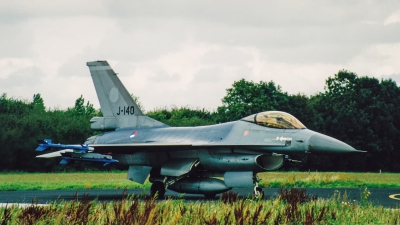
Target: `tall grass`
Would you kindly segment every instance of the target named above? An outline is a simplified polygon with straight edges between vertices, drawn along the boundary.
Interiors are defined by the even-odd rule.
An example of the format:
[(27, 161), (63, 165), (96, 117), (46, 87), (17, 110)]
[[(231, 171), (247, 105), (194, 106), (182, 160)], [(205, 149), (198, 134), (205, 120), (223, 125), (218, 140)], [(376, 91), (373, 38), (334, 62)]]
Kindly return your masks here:
[(80, 200), (75, 197), (71, 202), (56, 202), (48, 206), (43, 207), (35, 205), (25, 208), (14, 206), (0, 208), (0, 224), (193, 224), (315, 224), (400, 224), (400, 210), (386, 209), (380, 206), (374, 206), (367, 201), (362, 204), (358, 202), (349, 202), (346, 196), (341, 196), (337, 192), (332, 198), (325, 200), (317, 199), (313, 196), (308, 196), (304, 189), (280, 189), (278, 198), (261, 201), (257, 201), (253, 199), (239, 198), (233, 193), (222, 195), (220, 201), (211, 202), (192, 202), (186, 203), (181, 200), (174, 200), (156, 201), (146, 196), (128, 196), (122, 194), (120, 201), (106, 202), (88, 201), (87, 196)]

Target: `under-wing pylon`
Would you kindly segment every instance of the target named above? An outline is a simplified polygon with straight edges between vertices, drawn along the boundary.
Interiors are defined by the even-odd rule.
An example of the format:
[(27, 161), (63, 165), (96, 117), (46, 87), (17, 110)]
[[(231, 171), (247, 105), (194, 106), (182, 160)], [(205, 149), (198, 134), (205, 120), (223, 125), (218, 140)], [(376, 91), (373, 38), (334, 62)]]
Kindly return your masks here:
[[(49, 139), (40, 141), (37, 151), (43, 151), (52, 148), (67, 149), (54, 153), (45, 154), (37, 157), (46, 157), (61, 156), (63, 164), (73, 161), (83, 161), (100, 162), (106, 164), (117, 163), (129, 166), (127, 178), (135, 182), (142, 183), (148, 178), (152, 183), (151, 194), (163, 197), (166, 189), (184, 193), (202, 194), (209, 198), (235, 187), (241, 187), (254, 186), (254, 193), (256, 197), (261, 197), (263, 192), (258, 186), (259, 180), (256, 173), (279, 169), (288, 159), (287, 155), (293, 153), (312, 153), (316, 154), (360, 152), (345, 143), (333, 138), (308, 129), (298, 120), (288, 113), (277, 111), (260, 112), (237, 121), (207, 126), (191, 127), (171, 127), (144, 115), (121, 82), (117, 75), (106, 61), (87, 62), (104, 117), (95, 117), (90, 120), (92, 130), (106, 132), (100, 135), (89, 137), (83, 145), (72, 145), (54, 144)], [(223, 181), (214, 177), (223, 177)]]

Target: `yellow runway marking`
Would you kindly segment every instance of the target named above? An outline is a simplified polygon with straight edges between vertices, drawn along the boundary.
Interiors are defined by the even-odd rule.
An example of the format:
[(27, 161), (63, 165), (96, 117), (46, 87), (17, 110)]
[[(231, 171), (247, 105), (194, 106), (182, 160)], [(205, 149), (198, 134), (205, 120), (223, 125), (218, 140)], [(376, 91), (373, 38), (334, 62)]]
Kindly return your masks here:
[(393, 194), (389, 196), (389, 198), (397, 200), (400, 200), (400, 194)]

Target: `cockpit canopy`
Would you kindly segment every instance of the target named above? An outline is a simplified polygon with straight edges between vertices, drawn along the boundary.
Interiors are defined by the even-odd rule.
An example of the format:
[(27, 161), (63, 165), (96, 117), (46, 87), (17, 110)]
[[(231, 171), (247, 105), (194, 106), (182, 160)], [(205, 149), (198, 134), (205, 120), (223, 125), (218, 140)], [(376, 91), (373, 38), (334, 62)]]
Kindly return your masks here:
[(248, 122), (255, 123), (255, 124), (267, 127), (281, 129), (305, 129), (306, 127), (297, 119), (293, 116), (287, 113), (279, 111), (265, 111), (267, 112), (263, 112), (251, 115), (242, 119), (242, 121), (246, 121)]

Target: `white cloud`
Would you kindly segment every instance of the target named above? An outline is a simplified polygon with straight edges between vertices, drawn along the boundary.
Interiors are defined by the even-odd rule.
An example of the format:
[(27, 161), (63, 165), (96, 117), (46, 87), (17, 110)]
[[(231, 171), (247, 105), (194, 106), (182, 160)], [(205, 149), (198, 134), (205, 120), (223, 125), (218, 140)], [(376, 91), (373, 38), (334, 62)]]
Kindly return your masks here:
[(399, 10), (395, 12), (385, 19), (383, 23), (386, 26), (392, 24), (399, 23), (400, 21), (400, 10)]
[(398, 52), (400, 52), (400, 2), (394, 1), (301, 1), (241, 1), (219, 2), (211, 1), (191, 2), (178, 0), (165, 2), (153, 1), (84, 1), (50, 2), (42, 0), (24, 1), (0, 1), (0, 92), (30, 100), (35, 93), (42, 93), (46, 106), (64, 108), (73, 106), (76, 99), (81, 95), (99, 108), (98, 102), (86, 62), (96, 60), (108, 60), (129, 91), (139, 97), (148, 111), (156, 107), (190, 105), (194, 107), (214, 109), (221, 104), (221, 100), (233, 82), (243, 78), (257, 82), (272, 80), (290, 94), (301, 93), (311, 95), (323, 90), (325, 80), (342, 69), (347, 69), (361, 76), (396, 77), (400, 73)]
[(346, 66), (354, 72), (355, 72), (359, 75), (366, 76), (372, 76), (380, 78), (386, 76), (393, 74), (399, 73), (400, 69), (400, 54), (399, 56), (400, 48), (400, 43), (395, 44), (381, 44), (373, 45), (369, 47), (362, 52), (356, 57)]

